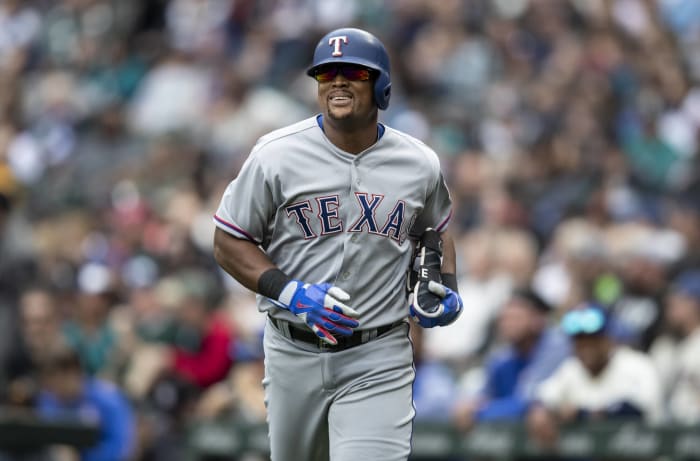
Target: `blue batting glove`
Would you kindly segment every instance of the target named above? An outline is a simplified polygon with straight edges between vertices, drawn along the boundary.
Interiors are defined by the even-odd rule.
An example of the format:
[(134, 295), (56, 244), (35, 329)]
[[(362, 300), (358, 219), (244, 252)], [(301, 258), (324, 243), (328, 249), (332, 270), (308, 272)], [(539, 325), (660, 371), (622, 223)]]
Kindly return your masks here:
[(355, 319), (359, 317), (359, 313), (345, 304), (351, 298), (345, 291), (328, 283), (318, 284), (309, 284), (296, 280), (292, 280), (283, 289), (278, 300), (284, 307), (302, 319), (317, 336), (327, 343), (333, 345), (338, 344), (334, 334), (349, 336), (353, 334), (353, 329), (359, 326), (359, 322)]
[(410, 315), (418, 324), (424, 328), (432, 328), (436, 326), (445, 326), (454, 322), (459, 316), (463, 309), (463, 302), (459, 294), (447, 287), (431, 280), (428, 285), (428, 290), (432, 293), (441, 298), (439, 305), (435, 308), (427, 311), (412, 303), (410, 307)]

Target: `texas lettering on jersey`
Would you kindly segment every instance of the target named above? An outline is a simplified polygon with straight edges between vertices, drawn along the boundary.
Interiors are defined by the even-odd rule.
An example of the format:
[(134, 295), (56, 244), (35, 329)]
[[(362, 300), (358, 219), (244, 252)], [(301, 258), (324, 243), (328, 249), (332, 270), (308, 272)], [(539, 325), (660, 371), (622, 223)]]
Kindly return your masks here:
[[(351, 233), (366, 232), (391, 238), (402, 244), (405, 239), (406, 231), (404, 224), (405, 204), (404, 200), (398, 200), (386, 217), (377, 218), (377, 209), (384, 199), (384, 195), (361, 192), (356, 192), (356, 219), (347, 226), (339, 216), (340, 201), (338, 195), (316, 197), (295, 203), (286, 207), (285, 211), (290, 219), (295, 219), (303, 236), (306, 240), (346, 231)], [(313, 229), (320, 229), (319, 234)], [(316, 226), (311, 222), (315, 220)], [(315, 214), (316, 219), (312, 219)]]

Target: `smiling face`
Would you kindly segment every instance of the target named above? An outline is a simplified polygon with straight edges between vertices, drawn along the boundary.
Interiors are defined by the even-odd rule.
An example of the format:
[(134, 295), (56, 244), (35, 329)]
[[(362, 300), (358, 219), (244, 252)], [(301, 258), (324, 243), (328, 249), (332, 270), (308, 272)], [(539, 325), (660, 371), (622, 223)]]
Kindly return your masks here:
[[(374, 79), (370, 76), (365, 80), (355, 80), (363, 74), (356, 72), (367, 69), (357, 66), (343, 65), (341, 71), (337, 71), (334, 76), (327, 81), (318, 78), (318, 102), (321, 110), (327, 120), (349, 127), (360, 127), (366, 124), (372, 126), (376, 124), (378, 110), (373, 98)], [(320, 68), (318, 73), (321, 74), (329, 68)]]

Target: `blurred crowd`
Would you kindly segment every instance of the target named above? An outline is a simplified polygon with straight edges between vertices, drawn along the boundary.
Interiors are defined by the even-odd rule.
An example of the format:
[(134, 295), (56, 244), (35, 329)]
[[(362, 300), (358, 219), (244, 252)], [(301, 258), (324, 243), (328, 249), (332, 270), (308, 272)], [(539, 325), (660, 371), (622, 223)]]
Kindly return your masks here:
[(700, 423), (700, 1), (681, 0), (0, 0), (0, 400), (3, 410), (29, 408), (49, 418), (71, 415), (106, 424), (100, 446), (81, 454), (82, 460), (173, 460), (182, 455), (187, 424), (199, 418), (229, 417), (263, 422), (261, 331), (265, 316), (256, 312), (254, 296), (218, 269), (212, 258), (213, 215), (222, 193), (260, 135), (315, 113), (315, 83), (304, 74), (317, 40), (330, 29), (350, 25), (368, 29), (384, 41), (392, 58), (392, 102), (380, 120), (425, 141), (439, 153), (456, 209), (451, 228), (456, 237), (460, 288), (466, 312), (450, 327), (414, 332), (417, 372), (415, 395), (418, 420), (450, 421), (466, 431), (479, 421), (522, 420), (544, 441), (554, 438), (558, 421), (629, 417), (655, 422)]

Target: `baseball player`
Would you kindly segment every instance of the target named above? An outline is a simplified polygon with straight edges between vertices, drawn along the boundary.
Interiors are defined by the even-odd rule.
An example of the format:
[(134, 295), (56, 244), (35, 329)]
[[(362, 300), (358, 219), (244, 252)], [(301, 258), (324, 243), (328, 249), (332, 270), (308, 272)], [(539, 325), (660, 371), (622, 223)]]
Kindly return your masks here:
[[(460, 314), (463, 305), (456, 289), (454, 243), (444, 232), (451, 216), (451, 203), (436, 154), (422, 142), (378, 122), (378, 109), (387, 109), (391, 88), (389, 57), (379, 39), (363, 30), (348, 28), (332, 31), (319, 41), (308, 74), (318, 82), (318, 115), (260, 137), (238, 175), (227, 187), (215, 216), (215, 259), (228, 273), (257, 294), (258, 309), (268, 315), (264, 338), (265, 366), (264, 385), (272, 461), (344, 460), (406, 460), (409, 455), (413, 416), (412, 391), (414, 372), (407, 320), (410, 314), (424, 328), (449, 324)], [(418, 267), (410, 306), (406, 288), (407, 267)]]

